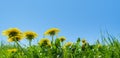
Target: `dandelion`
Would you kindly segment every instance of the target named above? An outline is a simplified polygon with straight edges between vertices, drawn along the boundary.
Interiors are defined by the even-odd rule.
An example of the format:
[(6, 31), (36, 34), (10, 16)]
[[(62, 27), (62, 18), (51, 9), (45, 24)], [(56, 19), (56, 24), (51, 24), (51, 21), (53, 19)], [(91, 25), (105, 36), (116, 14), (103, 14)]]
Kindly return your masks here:
[(67, 39), (63, 36), (62, 36), (59, 38), (61, 42), (65, 41)]
[(64, 45), (67, 47), (72, 46), (73, 43), (72, 42), (68, 42)]
[(61, 31), (57, 28), (52, 28), (48, 30), (44, 33), (44, 35), (48, 35), (53, 36), (57, 34), (59, 33), (57, 32)]
[(85, 38), (84, 40), (83, 38), (82, 43), (85, 44), (86, 42)]
[(17, 52), (17, 49), (13, 48), (15, 49), (8, 49), (7, 51), (11, 53), (13, 53)]
[(62, 47), (63, 45), (63, 41), (65, 41), (67, 39), (63, 36), (62, 35), (59, 39), (62, 43)]
[(19, 41), (23, 38), (22, 36), (22, 32), (17, 28), (10, 28), (8, 29), (3, 31), (2, 34), (8, 37), (8, 41), (10, 42), (14, 42), (13, 41), (21, 48), (21, 47), (18, 42)]
[(22, 35), (18, 35), (13, 37), (8, 38), (8, 42), (19, 41), (23, 39), (23, 36)]
[(17, 28), (9, 28), (8, 30), (4, 30), (2, 34), (9, 37), (9, 38), (12, 37), (16, 36), (21, 34), (21, 31)]
[(38, 36), (37, 33), (36, 33), (32, 31), (28, 31), (24, 32), (24, 35), (26, 39), (31, 40), (37, 37)]
[(37, 33), (36, 33), (32, 31), (26, 31), (25, 33), (24, 31), (24, 36), (28, 41), (29, 39), (29, 44), (31, 47), (31, 43), (32, 39), (36, 38), (38, 36)]
[(56, 35), (59, 34), (57, 33), (61, 31), (57, 28), (50, 28), (52, 29), (48, 29), (44, 34), (44, 35), (48, 35), (52, 36), (52, 45), (54, 40), (53, 38), (55, 34)]
[(9, 42), (18, 41), (22, 39), (23, 38), (22, 33), (18, 28), (9, 28), (8, 30), (4, 30), (2, 34), (6, 36), (8, 36), (8, 40)]
[(82, 42), (82, 49), (83, 51), (89, 47), (90, 47), (89, 43), (85, 41), (87, 40), (83, 39)]
[(39, 41), (39, 45), (42, 46), (51, 46), (51, 43), (49, 39), (47, 38), (43, 38)]

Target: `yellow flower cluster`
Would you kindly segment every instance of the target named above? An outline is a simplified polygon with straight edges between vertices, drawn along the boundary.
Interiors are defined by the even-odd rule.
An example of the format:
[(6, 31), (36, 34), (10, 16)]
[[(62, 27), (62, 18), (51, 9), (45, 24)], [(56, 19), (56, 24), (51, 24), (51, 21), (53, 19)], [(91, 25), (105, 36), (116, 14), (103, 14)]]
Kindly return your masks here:
[(51, 46), (51, 41), (47, 38), (43, 38), (39, 41), (39, 45), (42, 46)]
[(28, 31), (24, 32), (24, 35), (26, 39), (31, 40), (37, 37), (38, 36), (37, 33), (36, 33), (32, 31)]
[(37, 37), (37, 34), (35, 32), (31, 31), (27, 31), (23, 33), (17, 28), (10, 28), (8, 29), (3, 31), (2, 34), (8, 37), (8, 42), (19, 41), (23, 39), (24, 38), (29, 39), (27, 40), (31, 40)]
[(8, 41), (10, 42), (14, 41), (18, 41), (22, 39), (23, 37), (22, 36), (22, 32), (17, 28), (10, 28), (6, 30), (4, 30), (2, 34), (8, 37)]
[[(28, 39), (29, 40), (30, 40), (29, 42), (31, 46), (31, 40), (35, 38), (39, 35), (38, 34), (32, 31), (27, 31), (23, 33), (17, 28), (10, 28), (4, 31), (3, 32), (2, 34), (8, 37), (8, 42), (12, 42), (15, 41), (16, 42), (22, 40), (24, 38)], [(44, 35), (48, 35), (53, 36), (59, 34), (57, 33), (61, 31), (57, 28), (50, 28), (52, 29), (48, 29), (44, 34)], [(40, 38), (39, 45), (42, 46), (49, 46), (50, 47), (52, 42), (47, 38), (42, 38), (41, 40)], [(63, 36), (62, 36), (58, 38), (60, 39), (59, 40), (62, 42), (66, 40), (67, 39)], [(65, 45), (68, 46), (73, 45), (71, 44), (73, 43), (69, 42)], [(52, 41), (53, 41), (53, 40), (52, 39)]]
[(56, 28), (50, 28), (52, 29), (48, 29), (44, 34), (45, 35), (50, 35), (51, 36), (59, 34), (57, 33), (60, 32), (60, 30)]

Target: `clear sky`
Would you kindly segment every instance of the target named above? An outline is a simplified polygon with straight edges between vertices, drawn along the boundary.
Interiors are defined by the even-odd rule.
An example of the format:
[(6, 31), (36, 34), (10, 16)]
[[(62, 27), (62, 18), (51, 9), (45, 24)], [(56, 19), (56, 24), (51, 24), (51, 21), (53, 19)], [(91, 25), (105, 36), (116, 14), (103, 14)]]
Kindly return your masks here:
[[(120, 0), (0, 0), (0, 32), (1, 32), (6, 29), (13, 27), (16, 27), (22, 30), (22, 31), (31, 30), (37, 32), (40, 36), (36, 39), (38, 40), (44, 36), (42, 34), (48, 29), (54, 27), (58, 28), (62, 31), (59, 34), (59, 36), (65, 36), (67, 39), (67, 41), (73, 41), (77, 40), (78, 37), (85, 38), (86, 38), (88, 42), (93, 43), (98, 39), (100, 38), (100, 30), (104, 30), (102, 31), (108, 30), (111, 34), (115, 35), (119, 35), (120, 31)], [(4, 36), (0, 35), (1, 40), (6, 40)], [(23, 42), (27, 43), (24, 41), (23, 41)]]

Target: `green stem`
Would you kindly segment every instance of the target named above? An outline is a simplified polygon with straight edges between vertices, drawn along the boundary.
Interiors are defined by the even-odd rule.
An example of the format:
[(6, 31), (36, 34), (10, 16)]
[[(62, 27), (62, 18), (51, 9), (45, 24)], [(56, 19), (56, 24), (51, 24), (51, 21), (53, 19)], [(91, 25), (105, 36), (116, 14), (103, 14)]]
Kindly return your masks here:
[(51, 43), (53, 44), (54, 39), (54, 35), (52, 35), (52, 39)]
[(22, 48), (21, 47), (17, 41), (16, 40), (16, 44), (18, 45), (18, 47)]
[(62, 41), (62, 45), (63, 47), (63, 43)]
[(15, 37), (15, 42), (17, 46), (20, 50), (23, 50), (21, 46), (16, 39)]
[(22, 50), (22, 48), (19, 43), (15, 40), (15, 42), (20, 50), (20, 47)]
[(31, 48), (31, 44), (32, 40), (29, 40), (29, 45)]

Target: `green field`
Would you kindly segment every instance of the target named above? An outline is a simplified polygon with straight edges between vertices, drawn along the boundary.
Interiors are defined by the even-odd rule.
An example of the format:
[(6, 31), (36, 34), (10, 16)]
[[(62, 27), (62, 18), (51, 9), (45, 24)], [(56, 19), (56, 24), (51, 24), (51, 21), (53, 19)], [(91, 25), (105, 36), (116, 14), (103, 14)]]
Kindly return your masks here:
[[(63, 37), (65, 36), (58, 37), (58, 33), (60, 32), (59, 29), (55, 28), (52, 28), (46, 31), (44, 34), (44, 38), (40, 39), (41, 40), (37, 43), (39, 44), (33, 45), (31, 44), (32, 40), (37, 40), (35, 39), (38, 35), (34, 32), (30, 31), (28, 31), (21, 33), (21, 31), (16, 28), (10, 28), (12, 29), (5, 30), (3, 33), (3, 35), (5, 35), (10, 43), (12, 42), (15, 44), (5, 44), (1, 42), (0, 49), (1, 50), (0, 53), (0, 58), (120, 58), (120, 43), (117, 38), (108, 34), (108, 36), (101, 36), (101, 41), (97, 40), (96, 39), (96, 43), (92, 44), (92, 45), (84, 39), (80, 38), (77, 39), (76, 42), (66, 42), (67, 38)], [(19, 43), (21, 40), (25, 40), (23, 39), (27, 39), (29, 44), (28, 46), (24, 47)], [(45, 36), (49, 36), (50, 38), (50, 39), (46, 38)], [(51, 38), (53, 40), (50, 40)]]

